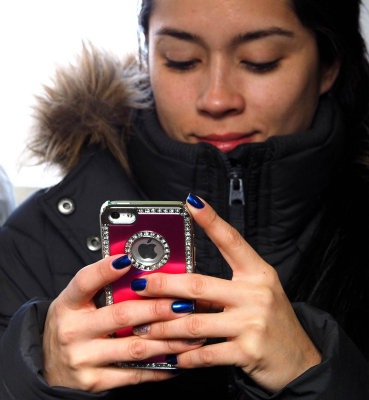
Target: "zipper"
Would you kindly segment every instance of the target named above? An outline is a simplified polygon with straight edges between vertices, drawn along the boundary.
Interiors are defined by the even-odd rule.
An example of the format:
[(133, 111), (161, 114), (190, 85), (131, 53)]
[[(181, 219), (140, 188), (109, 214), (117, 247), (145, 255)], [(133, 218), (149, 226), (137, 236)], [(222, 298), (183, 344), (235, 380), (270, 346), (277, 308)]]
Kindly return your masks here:
[(246, 204), (244, 192), (244, 182), (243, 171), (242, 167), (238, 164), (233, 164), (228, 158), (226, 154), (221, 153), (227, 173), (227, 176), (229, 180), (229, 195), (228, 200), (229, 218), (229, 222), (232, 226), (238, 230), (240, 234), (244, 237), (245, 229), (245, 221), (244, 219), (245, 213), (244, 209)]
[(232, 226), (238, 230), (240, 234), (244, 237), (245, 231), (245, 213), (244, 209), (245, 205), (244, 186), (243, 177), (239, 167), (232, 167), (229, 173), (229, 200), (228, 204), (229, 208), (229, 222)]
[[(228, 200), (229, 218), (228, 222), (245, 238), (245, 206), (246, 204), (244, 190), (244, 172), (239, 163), (233, 164), (228, 158), (226, 154), (222, 153), (222, 156), (227, 173), (227, 175), (229, 182), (229, 193)], [(227, 389), (227, 399), (235, 399), (239, 391), (236, 385), (233, 373), (228, 370), (227, 378), (228, 382)], [(230, 275), (225, 278), (227, 279), (232, 279), (232, 273), (230, 270)]]
[(236, 204), (241, 204), (243, 207), (245, 204), (244, 187), (243, 182), (243, 178), (239, 171), (239, 168), (233, 167), (230, 171), (228, 176), (229, 176), (230, 181), (229, 188), (229, 202), (228, 204), (230, 208)]

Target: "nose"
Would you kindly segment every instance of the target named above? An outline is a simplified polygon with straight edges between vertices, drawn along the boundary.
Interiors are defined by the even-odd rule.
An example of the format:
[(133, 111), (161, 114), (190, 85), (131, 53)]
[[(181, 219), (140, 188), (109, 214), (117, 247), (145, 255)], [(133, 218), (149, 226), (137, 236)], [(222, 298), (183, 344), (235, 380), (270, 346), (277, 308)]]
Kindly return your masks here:
[(220, 63), (217, 65), (208, 69), (205, 74), (199, 93), (197, 100), (197, 108), (200, 113), (207, 116), (218, 119), (233, 115), (237, 115), (243, 112), (245, 105), (245, 99), (233, 78), (231, 69)]

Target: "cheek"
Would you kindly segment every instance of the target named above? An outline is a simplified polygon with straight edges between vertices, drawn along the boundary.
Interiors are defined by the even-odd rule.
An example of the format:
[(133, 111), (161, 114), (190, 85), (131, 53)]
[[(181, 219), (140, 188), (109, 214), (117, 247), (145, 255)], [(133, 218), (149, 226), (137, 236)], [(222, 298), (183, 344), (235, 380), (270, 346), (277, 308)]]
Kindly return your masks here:
[(153, 92), (158, 116), (161, 124), (165, 132), (171, 137), (176, 139), (183, 140), (182, 136), (186, 130), (188, 116), (191, 115), (192, 105), (194, 104), (193, 95), (189, 89), (193, 85), (183, 85), (183, 80), (175, 79), (169, 74), (151, 73), (151, 85)]
[(183, 108), (187, 109), (190, 97), (188, 92), (174, 82), (165, 81), (165, 83), (156, 83), (152, 82), (152, 87), (156, 103), (159, 108), (163, 108), (167, 109), (171, 113), (180, 113)]
[(254, 86), (252, 92), (249, 97), (249, 110), (255, 112), (262, 117), (270, 135), (287, 134), (303, 129), (307, 129), (310, 125), (315, 112), (319, 97), (319, 90), (317, 81), (313, 75), (305, 74), (296, 75), (296, 72), (290, 74), (276, 75), (272, 78), (259, 84)]

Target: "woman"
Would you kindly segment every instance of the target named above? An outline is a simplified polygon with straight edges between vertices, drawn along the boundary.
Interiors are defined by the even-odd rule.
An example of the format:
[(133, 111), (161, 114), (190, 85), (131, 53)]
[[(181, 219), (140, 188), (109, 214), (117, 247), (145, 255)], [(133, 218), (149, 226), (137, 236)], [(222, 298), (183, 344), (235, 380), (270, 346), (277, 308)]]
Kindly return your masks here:
[[(39, 108), (40, 129), (32, 145), (36, 152), (66, 168), (67, 175), (59, 185), (35, 195), (15, 213), (1, 233), (1, 258), (2, 290), (7, 301), (2, 303), (1, 376), (1, 398), (73, 399), (120, 398), (131, 395), (158, 398), (188, 397), (267, 399), (363, 399), (369, 394), (364, 353), (367, 334), (366, 292), (367, 286), (367, 187), (361, 177), (367, 175), (367, 132), (369, 71), (357, 23), (359, 2), (341, 5), (329, 1), (245, 0), (155, 0), (142, 2), (140, 20), (146, 38), (149, 85), (131, 62), (122, 69), (119, 63), (95, 52), (85, 53), (79, 68), (59, 72), (56, 88), (49, 89)], [(132, 282), (132, 289), (151, 299), (96, 309), (93, 298), (100, 288), (126, 274), (131, 262), (124, 254), (99, 261), (97, 210), (106, 199), (179, 200), (190, 191), (199, 194), (188, 196), (187, 203), (197, 225), (197, 274), (172, 276), (158, 273)], [(176, 376), (165, 371), (119, 369), (111, 366), (112, 362), (144, 359), (159, 354), (169, 354), (183, 372)], [(135, 336), (112, 340), (108, 335), (118, 328), (135, 325)], [(191, 314), (190, 300), (197, 299), (201, 313)], [(171, 305), (180, 298), (181, 307), (174, 312)], [(342, 322), (348, 335), (326, 311)]]

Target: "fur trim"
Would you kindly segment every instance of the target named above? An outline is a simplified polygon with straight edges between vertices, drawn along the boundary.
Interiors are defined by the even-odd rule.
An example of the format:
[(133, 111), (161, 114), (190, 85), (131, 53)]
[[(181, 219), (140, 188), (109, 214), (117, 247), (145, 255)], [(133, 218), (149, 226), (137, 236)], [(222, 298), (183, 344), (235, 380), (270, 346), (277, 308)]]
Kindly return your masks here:
[(70, 65), (68, 69), (57, 69), (53, 87), (44, 87), (45, 92), (43, 96), (37, 96), (38, 103), (35, 108), (35, 134), (28, 144), (28, 148), (40, 163), (56, 164), (66, 173), (76, 165), (88, 146), (98, 144), (101, 148), (110, 150), (128, 172), (129, 170), (126, 155), (126, 149), (125, 140), (129, 131), (130, 121), (133, 108), (140, 108), (148, 106), (149, 88), (147, 76), (140, 69), (136, 60), (133, 56), (129, 57), (123, 62), (104, 52), (98, 51), (90, 45), (88, 49), (84, 44), (82, 54), (78, 59), (76, 65)]

